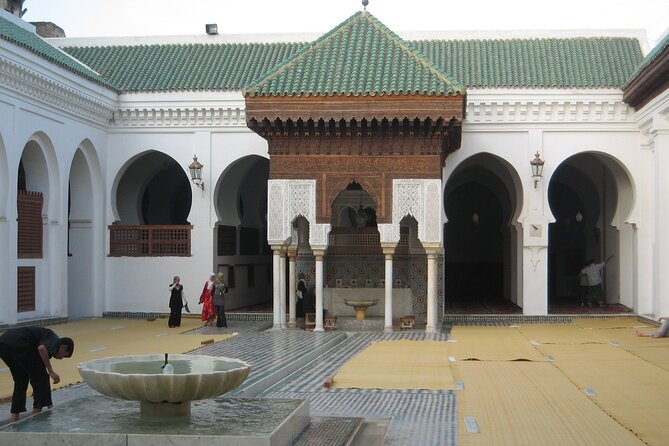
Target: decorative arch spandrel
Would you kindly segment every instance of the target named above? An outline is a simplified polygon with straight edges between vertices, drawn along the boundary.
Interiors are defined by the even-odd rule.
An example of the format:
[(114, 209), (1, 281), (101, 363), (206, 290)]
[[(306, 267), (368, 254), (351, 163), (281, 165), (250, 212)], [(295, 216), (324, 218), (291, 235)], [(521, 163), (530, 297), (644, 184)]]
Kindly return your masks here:
[(325, 199), (326, 205), (322, 216), (323, 220), (330, 221), (332, 207), (334, 202), (337, 198), (350, 184), (354, 182), (358, 183), (365, 192), (368, 193), (377, 206), (376, 212), (377, 216), (377, 221), (385, 221), (386, 215), (385, 216), (384, 183), (382, 175), (372, 176), (358, 176), (360, 175), (349, 176), (328, 175), (326, 180), (327, 184), (325, 192)]

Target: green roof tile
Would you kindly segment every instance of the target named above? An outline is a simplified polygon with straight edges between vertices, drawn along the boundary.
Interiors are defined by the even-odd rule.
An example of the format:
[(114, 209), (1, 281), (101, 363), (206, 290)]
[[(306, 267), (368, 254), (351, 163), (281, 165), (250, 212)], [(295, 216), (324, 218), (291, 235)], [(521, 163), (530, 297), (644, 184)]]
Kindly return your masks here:
[(214, 90), (240, 90), (242, 87), (288, 58), (292, 57), (305, 43), (256, 43), (252, 44), (195, 44), (179, 45), (175, 44), (157, 45), (93, 47), (68, 47), (63, 50), (97, 70), (122, 92), (143, 91)]
[(306, 45), (290, 60), (276, 68), (246, 88), (246, 96), (331, 96), (335, 95), (364, 96), (403, 94), (448, 95), (464, 94), (464, 87), (439, 70), (427, 59), (414, 49), (412, 45), (396, 35), (368, 12), (358, 12), (312, 43)]
[(110, 88), (113, 88), (109, 82), (93, 70), (74, 59), (66, 53), (51, 45), (34, 33), (29, 31), (0, 16), (0, 38), (26, 49), (46, 60), (56, 64), (68, 70), (95, 82)]
[(435, 65), (470, 88), (617, 88), (622, 86), (641, 59), (641, 50), (637, 40), (630, 38), (571, 38), (567, 39), (545, 38), (541, 39), (418, 41), (414, 43), (417, 49), (434, 61)]
[[(240, 90), (270, 76), (273, 80), (264, 87), (271, 91), (287, 90), (289, 79), (291, 89), (313, 92), (332, 92), (345, 87), (351, 91), (391, 91), (402, 82), (417, 82), (416, 72), (408, 69), (409, 64), (400, 69), (388, 69), (389, 64), (399, 63), (406, 54), (401, 51), (382, 52), (384, 40), (371, 39), (369, 56), (354, 52), (351, 45), (362, 42), (359, 35), (356, 41), (349, 34), (332, 36), (343, 24), (319, 39), (331, 38), (326, 45), (319, 46), (306, 57), (300, 57), (316, 46), (316, 42), (306, 45), (302, 43), (189, 44), (89, 47), (69, 47), (64, 50), (95, 70), (120, 91)], [(620, 88), (644, 59), (638, 41), (633, 38), (544, 38), (540, 39), (475, 40), (426, 40), (405, 42), (417, 59), (426, 58), (438, 71), (468, 88)], [(270, 75), (283, 66), (291, 68), (279, 77)], [(370, 54), (384, 54), (374, 64)], [(342, 47), (347, 49), (345, 56), (337, 59), (336, 55), (343, 54)], [(426, 88), (436, 88), (426, 81)], [(441, 78), (428, 75), (428, 80)], [(432, 73), (431, 69), (424, 68), (423, 72)]]

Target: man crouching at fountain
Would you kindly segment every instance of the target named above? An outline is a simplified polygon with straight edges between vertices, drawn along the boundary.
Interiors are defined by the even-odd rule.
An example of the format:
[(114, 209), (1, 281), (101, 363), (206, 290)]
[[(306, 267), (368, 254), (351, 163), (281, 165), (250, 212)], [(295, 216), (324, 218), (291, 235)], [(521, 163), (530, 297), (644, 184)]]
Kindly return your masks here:
[(20, 412), (26, 412), (26, 394), (29, 381), (33, 389), (33, 414), (41, 412), (43, 407), (52, 407), (51, 390), (49, 378), (56, 384), (60, 382), (60, 377), (52, 368), (50, 358), (60, 359), (72, 356), (74, 348), (74, 341), (67, 337), (59, 338), (52, 330), (41, 327), (21, 327), (9, 329), (0, 336), (0, 357), (10, 369), (14, 382), (14, 388), (11, 407), (11, 422), (18, 421)]

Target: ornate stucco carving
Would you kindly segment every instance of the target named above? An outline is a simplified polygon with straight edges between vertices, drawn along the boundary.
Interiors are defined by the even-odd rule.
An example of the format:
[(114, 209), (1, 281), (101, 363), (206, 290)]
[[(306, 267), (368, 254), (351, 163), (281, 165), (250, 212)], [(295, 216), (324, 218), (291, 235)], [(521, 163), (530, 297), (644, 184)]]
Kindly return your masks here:
[(499, 98), (491, 99), (483, 96), (478, 100), (471, 93), (468, 98), (466, 123), (479, 123), (494, 122), (498, 123), (521, 122), (631, 122), (633, 115), (629, 107), (620, 99), (608, 98), (576, 99), (546, 100), (525, 98), (521, 100), (514, 98)]
[(227, 107), (215, 106), (217, 107), (167, 107), (145, 108), (121, 108), (116, 111), (112, 125), (116, 127), (147, 127), (151, 128), (188, 127), (225, 127), (246, 128), (246, 122), (245, 111), (241, 106)]
[(271, 246), (273, 244), (282, 244), (286, 237), (283, 236), (284, 204), (284, 188), (282, 182), (269, 180), (268, 183), (268, 240)]
[(409, 215), (415, 218), (418, 224), (418, 237), (423, 243), (434, 244), (441, 244), (441, 180), (431, 179), (395, 179), (393, 183), (393, 216), (391, 225), (378, 225), (382, 243), (391, 243), (399, 241), (399, 223), (405, 216)]
[(330, 222), (332, 205), (335, 200), (348, 184), (354, 181), (360, 184), (376, 203), (377, 219), (379, 223), (390, 223), (392, 218), (391, 210), (393, 185), (394, 178), (427, 178), (436, 179), (441, 178), (440, 161), (439, 157), (434, 155), (390, 156), (367, 157), (361, 156), (314, 156), (273, 155), (270, 159), (270, 179), (314, 179), (316, 183), (316, 222), (327, 224)]
[(293, 221), (300, 216), (305, 217), (310, 223), (310, 244), (327, 246), (327, 236), (330, 225), (315, 224), (316, 186), (315, 180), (268, 180), (268, 240), (271, 245), (281, 245), (289, 241), (293, 230)]
[(59, 110), (90, 120), (99, 124), (107, 125), (112, 117), (114, 110), (113, 106), (91, 96), (48, 78), (41, 74), (24, 66), (19, 65), (5, 58), (0, 57), (0, 85), (10, 90), (51, 105)]

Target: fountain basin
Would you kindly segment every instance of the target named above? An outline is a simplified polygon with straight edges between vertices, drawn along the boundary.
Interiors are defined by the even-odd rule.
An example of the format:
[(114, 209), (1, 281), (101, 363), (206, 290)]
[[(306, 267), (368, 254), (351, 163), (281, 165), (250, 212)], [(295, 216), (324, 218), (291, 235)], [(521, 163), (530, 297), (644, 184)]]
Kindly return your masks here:
[(378, 299), (345, 299), (344, 302), (346, 305), (354, 307), (356, 314), (356, 319), (360, 320), (364, 320), (366, 316), (366, 311), (370, 306), (374, 306), (378, 303)]
[(190, 402), (220, 396), (239, 386), (249, 375), (252, 367), (247, 363), (238, 359), (200, 355), (169, 355), (169, 363), (174, 367), (173, 373), (163, 373), (164, 355), (154, 354), (103, 358), (80, 363), (78, 367), (80, 375), (89, 386), (105, 395), (122, 399), (140, 402), (140, 412), (143, 419), (158, 419), (190, 416)]
[(192, 402), (193, 418), (189, 420), (178, 419), (165, 423), (142, 420), (136, 414), (138, 403), (121, 400), (97, 394), (88, 394), (55, 406), (38, 414), (22, 417), (19, 422), (0, 427), (0, 445), (27, 446), (51, 446), (55, 445), (82, 446), (100, 445), (109, 446), (155, 446), (159, 445), (206, 446), (290, 446), (309, 424), (310, 417), (309, 402), (304, 400), (244, 398), (219, 398)]

